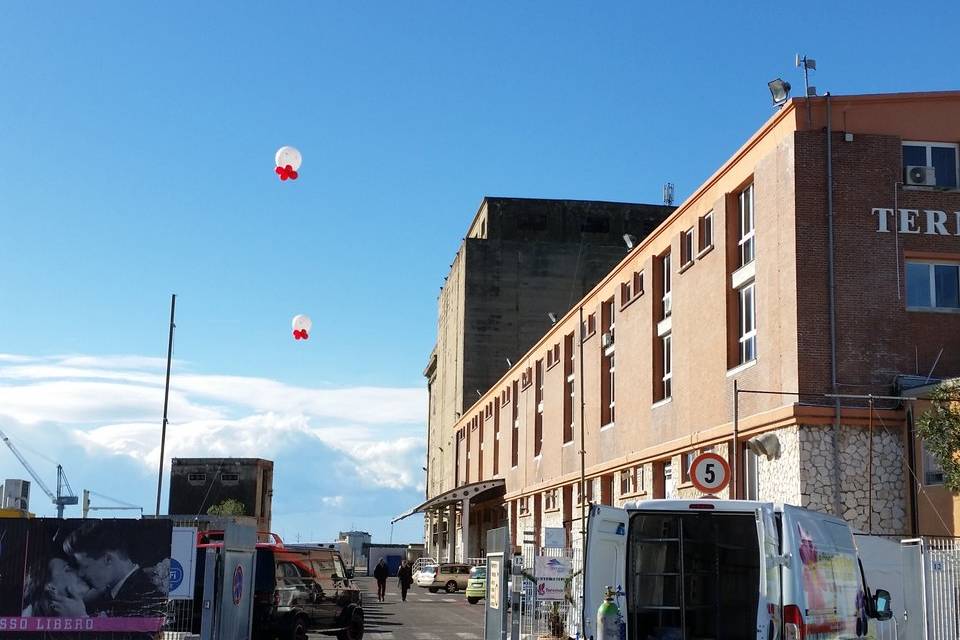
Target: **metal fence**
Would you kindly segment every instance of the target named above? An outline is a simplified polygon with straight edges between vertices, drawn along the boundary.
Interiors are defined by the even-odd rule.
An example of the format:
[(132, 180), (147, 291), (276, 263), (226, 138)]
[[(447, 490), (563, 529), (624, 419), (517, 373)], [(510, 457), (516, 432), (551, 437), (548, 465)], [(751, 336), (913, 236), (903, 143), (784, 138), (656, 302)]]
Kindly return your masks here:
[(927, 554), (924, 570), (927, 585), (925, 591), (927, 599), (927, 631), (929, 640), (955, 640), (960, 637), (960, 539), (952, 538), (924, 538)]
[[(519, 611), (521, 640), (536, 640), (542, 637), (561, 638), (565, 640), (576, 636), (579, 624), (579, 615), (580, 593), (582, 589), (582, 555), (578, 548), (541, 548), (532, 541), (532, 532), (527, 532), (522, 547), (523, 573)], [(538, 598), (534, 573), (535, 560), (538, 555), (568, 558), (572, 559), (572, 577), (566, 589), (566, 596), (564, 600), (545, 600)]]

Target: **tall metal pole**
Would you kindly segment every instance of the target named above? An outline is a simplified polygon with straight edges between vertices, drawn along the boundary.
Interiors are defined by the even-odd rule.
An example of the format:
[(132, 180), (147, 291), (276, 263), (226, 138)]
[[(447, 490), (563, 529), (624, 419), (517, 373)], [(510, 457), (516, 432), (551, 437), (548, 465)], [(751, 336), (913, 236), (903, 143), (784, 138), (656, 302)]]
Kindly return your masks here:
[[(586, 511), (587, 507), (585, 469), (585, 409), (584, 386), (584, 360), (583, 353), (584, 331), (583, 308), (581, 303), (578, 312), (579, 326), (577, 332), (577, 337), (579, 344), (578, 369), (580, 409), (580, 490), (581, 514), (581, 556), (584, 570), (587, 559), (586, 554)], [(581, 611), (580, 628), (583, 633), (586, 627), (586, 614), (584, 610), (586, 583), (582, 580), (580, 609)]]
[(159, 516), (160, 508), (165, 449), (165, 442), (167, 423), (171, 365), (173, 341), (175, 325), (175, 312), (176, 294), (172, 294), (171, 299), (171, 306), (169, 330), (165, 385), (162, 424), (161, 444), (159, 466), (155, 516)]
[(872, 497), (873, 491), (873, 420), (874, 400), (872, 395), (869, 400), (869, 409), (868, 432), (869, 441), (868, 450), (868, 534), (872, 534), (873, 508), (873, 501)]

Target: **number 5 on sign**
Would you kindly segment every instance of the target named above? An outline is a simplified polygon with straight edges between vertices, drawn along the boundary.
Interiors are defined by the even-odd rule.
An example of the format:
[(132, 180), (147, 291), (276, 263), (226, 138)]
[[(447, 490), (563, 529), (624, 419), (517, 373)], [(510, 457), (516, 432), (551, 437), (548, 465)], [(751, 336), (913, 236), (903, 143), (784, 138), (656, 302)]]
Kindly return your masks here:
[(730, 469), (726, 460), (718, 454), (709, 452), (698, 455), (691, 464), (690, 473), (690, 478), (693, 485), (702, 492), (710, 494), (719, 492), (726, 488), (730, 481)]

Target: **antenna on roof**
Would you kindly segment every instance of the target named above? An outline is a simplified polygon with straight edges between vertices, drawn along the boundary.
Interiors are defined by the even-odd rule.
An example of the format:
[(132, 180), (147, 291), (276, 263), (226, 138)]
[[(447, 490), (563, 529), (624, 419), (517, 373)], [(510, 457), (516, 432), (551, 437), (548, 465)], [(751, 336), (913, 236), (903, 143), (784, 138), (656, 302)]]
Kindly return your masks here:
[(663, 187), (663, 201), (664, 205), (669, 206), (673, 206), (674, 200), (674, 184), (670, 182), (666, 182)]

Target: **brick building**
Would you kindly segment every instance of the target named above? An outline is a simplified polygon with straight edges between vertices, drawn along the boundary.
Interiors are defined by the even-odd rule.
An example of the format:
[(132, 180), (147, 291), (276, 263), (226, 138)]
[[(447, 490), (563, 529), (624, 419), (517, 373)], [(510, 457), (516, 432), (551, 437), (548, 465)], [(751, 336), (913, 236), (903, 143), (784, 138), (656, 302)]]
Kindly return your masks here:
[[(699, 453), (710, 449), (731, 463), (737, 496), (792, 503), (842, 515), (856, 530), (887, 534), (958, 534), (953, 514), (960, 511), (957, 495), (936, 502), (926, 499), (926, 485), (937, 481), (912, 434), (913, 402), (866, 396), (901, 396), (932, 380), (960, 375), (960, 192), (957, 188), (960, 133), (960, 91), (793, 99), (776, 112), (750, 139), (507, 370), (455, 423), (455, 467), (444, 472), (457, 487), (420, 505), (430, 532), (455, 531), (450, 543), (428, 534), (428, 554), (445, 557), (477, 555), (486, 529), (508, 521), (513, 532), (531, 530), (539, 540), (546, 526), (567, 528), (569, 541), (578, 536), (581, 499), (615, 505), (635, 498), (699, 496), (689, 479), (689, 462)], [(581, 448), (585, 453), (586, 496), (580, 494)], [(753, 453), (757, 436), (763, 436), (770, 458)]]

